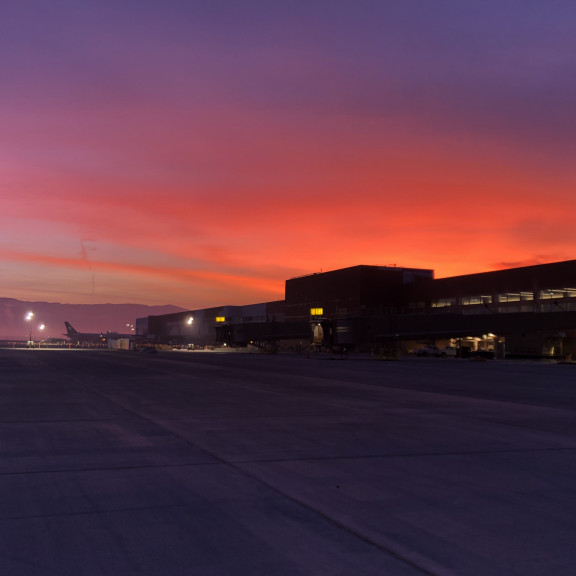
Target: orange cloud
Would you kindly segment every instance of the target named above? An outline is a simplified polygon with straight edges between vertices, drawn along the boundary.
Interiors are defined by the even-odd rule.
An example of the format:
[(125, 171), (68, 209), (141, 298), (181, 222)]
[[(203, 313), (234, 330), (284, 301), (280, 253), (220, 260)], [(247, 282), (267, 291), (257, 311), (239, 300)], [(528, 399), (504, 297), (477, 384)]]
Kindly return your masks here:
[[(540, 261), (546, 253), (557, 259), (573, 257), (576, 243), (572, 238), (571, 214), (576, 206), (574, 173), (531, 144), (510, 151), (507, 140), (478, 133), (468, 134), (415, 121), (400, 111), (398, 116), (348, 116), (328, 111), (290, 110), (281, 115), (265, 109), (240, 107), (224, 100), (183, 111), (145, 101), (128, 108), (117, 102), (104, 103), (89, 116), (71, 108), (51, 109), (9, 129), (16, 143), (1, 183), (11, 194), (0, 215), (5, 249), (0, 259), (29, 265), (27, 275), (22, 267), (22, 286), (32, 286), (35, 266), (51, 269), (50, 287), (60, 279), (65, 294), (69, 278), (62, 271), (90, 271), (105, 278), (110, 293), (128, 300), (136, 291), (144, 299), (144, 284), (156, 293), (176, 298), (190, 306), (282, 298), (284, 280), (290, 276), (358, 264), (391, 264), (435, 268), (438, 277), (481, 271), (508, 262)], [(30, 140), (22, 136), (22, 124), (34, 130), (32, 164), (22, 150)], [(82, 249), (82, 238), (92, 240)]]

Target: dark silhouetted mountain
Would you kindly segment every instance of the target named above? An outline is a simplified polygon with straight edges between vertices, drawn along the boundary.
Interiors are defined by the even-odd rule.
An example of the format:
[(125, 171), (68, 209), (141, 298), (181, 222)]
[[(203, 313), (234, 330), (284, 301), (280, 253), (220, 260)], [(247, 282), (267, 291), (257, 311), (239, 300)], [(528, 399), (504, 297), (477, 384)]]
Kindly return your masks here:
[[(135, 304), (69, 304), (38, 302), (29, 302), (6, 298), (0, 298), (0, 338), (25, 340), (31, 329), (34, 338), (39, 338), (39, 325), (44, 323), (46, 327), (42, 335), (43, 338), (54, 337), (60, 337), (66, 332), (64, 322), (69, 321), (79, 332), (104, 332), (111, 331), (123, 333), (131, 332), (129, 325), (134, 325), (137, 318), (153, 315), (169, 314), (186, 310), (172, 305), (151, 306)], [(30, 323), (25, 320), (25, 316), (30, 311), (34, 312), (34, 320)]]

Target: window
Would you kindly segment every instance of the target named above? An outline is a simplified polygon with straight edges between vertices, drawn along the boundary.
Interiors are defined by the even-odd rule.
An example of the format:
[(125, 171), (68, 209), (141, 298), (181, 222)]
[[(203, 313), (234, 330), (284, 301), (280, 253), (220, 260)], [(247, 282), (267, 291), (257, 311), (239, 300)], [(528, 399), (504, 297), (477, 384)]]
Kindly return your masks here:
[(549, 299), (566, 298), (576, 297), (576, 288), (562, 288), (560, 289), (548, 289), (540, 291), (540, 299), (545, 300)]
[(499, 303), (513, 302), (526, 301), (531, 301), (535, 298), (533, 292), (529, 291), (521, 291), (519, 292), (510, 292), (498, 294), (497, 299)]
[(453, 306), (455, 305), (455, 298), (446, 298), (442, 299), (439, 299), (435, 301), (432, 302), (432, 307), (436, 307), (437, 308)]
[(462, 297), (462, 305), (473, 305), (488, 304), (492, 303), (492, 296), (477, 295), (479, 296), (472, 296)]
[(223, 316), (217, 316), (216, 318), (216, 322), (219, 323), (224, 323), (226, 320), (227, 319)]

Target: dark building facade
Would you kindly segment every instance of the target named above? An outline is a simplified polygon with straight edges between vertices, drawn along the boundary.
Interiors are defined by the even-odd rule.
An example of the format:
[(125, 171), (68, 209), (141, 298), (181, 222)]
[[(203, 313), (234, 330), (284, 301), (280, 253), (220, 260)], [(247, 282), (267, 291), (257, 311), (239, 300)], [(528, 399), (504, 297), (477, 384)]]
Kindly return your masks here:
[(223, 343), (237, 345), (244, 345), (265, 331), (264, 327), (270, 328), (277, 325), (283, 326), (284, 316), (284, 301), (274, 301), (242, 306), (224, 306), (179, 312), (173, 314), (140, 318), (136, 319), (136, 337), (142, 342), (165, 345), (180, 346), (191, 344), (199, 346), (211, 346)]
[[(243, 346), (251, 343), (298, 344), (329, 348), (372, 350), (381, 347), (410, 351), (422, 345), (439, 345), (465, 351), (490, 353), (501, 356), (565, 356), (576, 353), (576, 260), (437, 279), (432, 270), (395, 267), (362, 265), (286, 280), (285, 301), (244, 306), (215, 308), (162, 317), (150, 317), (147, 323), (147, 332), (165, 336), (180, 329), (184, 342), (201, 336), (204, 342)], [(196, 328), (181, 329), (191, 316)], [(146, 319), (138, 319), (136, 325), (138, 331)]]
[(447, 336), (461, 340), (474, 334), (476, 339), (480, 336), (493, 347), (499, 343), (503, 344), (509, 356), (558, 355), (574, 354), (576, 319), (576, 260), (438, 279), (405, 287), (403, 306), (397, 312), (396, 327), (381, 323), (382, 334), (399, 330), (405, 340), (411, 337), (441, 338)]
[(384, 309), (399, 307), (402, 303), (405, 286), (425, 279), (433, 280), (433, 270), (428, 270), (360, 265), (353, 267), (288, 279), (285, 285), (285, 317), (287, 321), (310, 319), (310, 310), (320, 307), (327, 318), (344, 318), (357, 317), (380, 312)]

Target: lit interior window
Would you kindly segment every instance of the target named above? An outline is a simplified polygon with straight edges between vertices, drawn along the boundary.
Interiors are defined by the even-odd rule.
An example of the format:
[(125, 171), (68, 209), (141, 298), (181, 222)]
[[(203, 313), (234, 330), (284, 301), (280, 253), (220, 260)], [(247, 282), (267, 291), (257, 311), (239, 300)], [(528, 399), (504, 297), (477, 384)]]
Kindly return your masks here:
[(319, 307), (315, 308), (311, 308), (310, 311), (310, 315), (315, 316), (319, 316), (323, 315), (323, 308)]
[(216, 318), (216, 322), (219, 323), (224, 323), (226, 320), (227, 319), (223, 316), (217, 316)]
[(548, 289), (540, 291), (540, 297), (542, 300), (551, 299), (564, 298), (565, 294), (565, 289)]
[(498, 302), (502, 303), (511, 302), (516, 302), (521, 300), (521, 294), (519, 293), (512, 293), (508, 292), (508, 293), (499, 294), (497, 298), (498, 298)]
[(481, 295), (476, 296), (462, 297), (462, 305), (471, 305), (488, 304), (492, 303), (492, 297), (488, 295), (489, 296)]
[(443, 299), (439, 299), (433, 302), (432, 303), (432, 307), (436, 307), (439, 308), (443, 307), (454, 306), (455, 304), (455, 299), (453, 298), (447, 298)]

